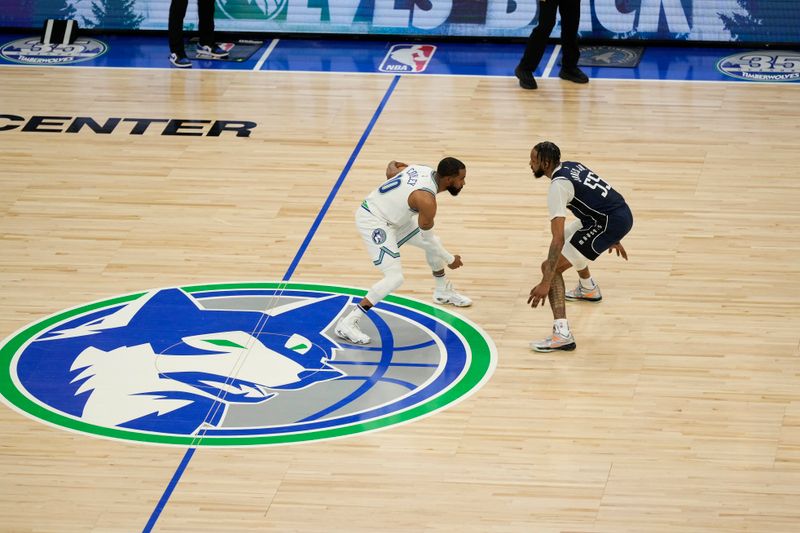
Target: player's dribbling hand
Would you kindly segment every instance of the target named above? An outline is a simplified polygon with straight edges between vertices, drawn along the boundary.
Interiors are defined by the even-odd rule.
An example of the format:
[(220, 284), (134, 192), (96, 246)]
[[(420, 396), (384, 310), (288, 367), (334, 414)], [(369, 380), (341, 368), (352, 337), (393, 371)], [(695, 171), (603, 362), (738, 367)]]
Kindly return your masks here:
[(612, 250), (616, 251), (616, 255), (619, 256), (623, 257), (627, 262), (628, 259), (627, 254), (624, 248), (621, 244), (622, 243), (617, 243), (613, 245), (608, 249), (609, 255), (612, 251)]
[(451, 269), (456, 269), (464, 265), (463, 264), (463, 263), (460, 255), (454, 255), (454, 261), (450, 264), (447, 266)]
[(541, 283), (531, 289), (529, 297), (527, 301), (531, 306), (533, 308), (535, 308), (541, 303), (543, 307), (549, 292), (550, 288), (549, 284), (545, 283)]

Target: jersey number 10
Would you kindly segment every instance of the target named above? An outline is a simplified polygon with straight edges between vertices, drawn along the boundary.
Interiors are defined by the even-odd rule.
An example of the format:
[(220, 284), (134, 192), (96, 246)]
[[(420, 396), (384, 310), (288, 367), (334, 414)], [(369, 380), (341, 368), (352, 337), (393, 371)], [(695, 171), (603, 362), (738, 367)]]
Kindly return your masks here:
[(379, 188), (380, 193), (384, 194), (400, 186), (402, 180), (399, 176), (389, 180), (382, 184)]

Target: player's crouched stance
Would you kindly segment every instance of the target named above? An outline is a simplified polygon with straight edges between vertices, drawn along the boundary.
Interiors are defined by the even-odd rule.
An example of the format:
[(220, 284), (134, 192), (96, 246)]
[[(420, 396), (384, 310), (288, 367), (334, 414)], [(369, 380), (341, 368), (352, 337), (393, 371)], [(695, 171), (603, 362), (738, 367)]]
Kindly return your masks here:
[[(588, 263), (607, 250), (627, 259), (627, 254), (620, 241), (632, 229), (633, 219), (630, 209), (621, 194), (581, 163), (560, 160), (560, 149), (552, 142), (541, 142), (531, 150), (530, 166), (536, 178), (547, 175), (551, 180), (548, 192), (548, 207), (550, 215), (552, 238), (547, 258), (541, 266), (543, 280), (530, 291), (528, 302), (534, 308), (549, 299), (554, 319), (553, 332), (550, 337), (529, 344), (537, 352), (566, 351), (574, 350), (577, 346), (566, 317), (565, 299), (599, 302), (602, 296), (589, 271)], [(579, 284), (574, 290), (566, 292), (562, 272), (574, 266), (579, 275)], [(571, 211), (579, 219), (565, 225), (567, 210)]]
[(370, 309), (389, 294), (399, 288), (404, 281), (399, 248), (406, 243), (423, 249), (428, 263), (432, 269), (435, 282), (433, 300), (437, 303), (464, 307), (472, 305), (471, 299), (457, 292), (445, 275), (445, 266), (455, 270), (463, 265), (460, 256), (449, 253), (432, 230), (437, 207), (436, 194), (447, 190), (453, 196), (457, 196), (465, 184), (466, 172), (465, 165), (457, 159), (448, 156), (440, 161), (436, 170), (422, 165), (408, 165), (394, 161), (390, 162), (386, 171), (387, 180), (370, 194), (356, 211), (356, 224), (373, 262), (383, 273), (383, 279), (371, 287), (366, 296), (335, 325), (335, 333), (341, 338), (355, 344), (367, 344), (372, 340), (359, 328), (359, 321), (369, 313)]

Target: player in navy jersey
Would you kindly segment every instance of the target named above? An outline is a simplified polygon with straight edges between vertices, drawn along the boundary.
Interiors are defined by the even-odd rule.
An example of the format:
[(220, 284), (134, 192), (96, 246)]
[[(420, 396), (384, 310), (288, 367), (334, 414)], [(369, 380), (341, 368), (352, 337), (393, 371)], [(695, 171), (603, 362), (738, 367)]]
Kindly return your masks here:
[[(576, 344), (566, 318), (565, 299), (597, 302), (602, 299), (599, 287), (591, 277), (588, 264), (608, 249), (627, 260), (627, 254), (620, 241), (632, 228), (633, 218), (629, 207), (620, 193), (580, 162), (561, 161), (560, 149), (554, 143), (545, 141), (533, 147), (530, 157), (530, 167), (536, 178), (547, 176), (551, 181), (548, 193), (548, 201), (552, 238), (547, 259), (541, 265), (542, 281), (531, 290), (528, 302), (534, 308), (549, 298), (554, 318), (553, 334), (549, 337), (529, 344), (534, 351), (575, 350)], [(565, 291), (562, 272), (574, 266), (579, 275), (579, 284), (573, 291)], [(578, 219), (566, 225), (567, 210), (571, 211)]]

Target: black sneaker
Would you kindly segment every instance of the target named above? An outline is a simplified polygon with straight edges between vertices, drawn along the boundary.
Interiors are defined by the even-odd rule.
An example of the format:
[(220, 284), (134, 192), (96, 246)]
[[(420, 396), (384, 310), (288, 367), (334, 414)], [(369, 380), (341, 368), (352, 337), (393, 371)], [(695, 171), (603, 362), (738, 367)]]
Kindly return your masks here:
[(175, 53), (170, 53), (169, 60), (172, 65), (179, 68), (191, 68), (192, 64), (190, 60), (184, 55), (179, 55)]
[(559, 77), (565, 80), (571, 81), (575, 83), (584, 84), (589, 82), (588, 76), (577, 67), (572, 67), (570, 68), (562, 68), (559, 73)]
[(525, 70), (518, 66), (516, 66), (514, 73), (517, 78), (518, 78), (520, 87), (524, 89), (532, 90), (537, 88), (537, 84), (533, 75), (531, 71)]

